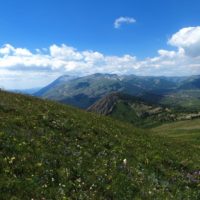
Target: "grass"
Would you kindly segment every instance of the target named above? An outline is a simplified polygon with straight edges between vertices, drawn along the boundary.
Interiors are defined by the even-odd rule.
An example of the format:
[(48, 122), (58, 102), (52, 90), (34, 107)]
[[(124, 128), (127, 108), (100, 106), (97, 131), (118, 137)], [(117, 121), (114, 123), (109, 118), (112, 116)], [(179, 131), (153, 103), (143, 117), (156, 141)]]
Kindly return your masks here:
[(156, 135), (164, 136), (167, 137), (171, 138), (180, 142), (186, 142), (191, 144), (192, 145), (199, 145), (198, 148), (200, 148), (200, 119), (195, 119), (193, 120), (189, 120), (172, 123), (162, 125), (153, 129)]
[[(101, 116), (83, 111), (67, 106), (48, 101), (41, 100), (31, 97), (3, 92), (1, 90), (0, 95), (0, 196), (2, 200), (13, 199), (11, 200), (23, 199), (114, 199), (118, 200), (147, 199), (200, 199), (200, 184), (199, 179), (200, 153), (199, 142), (183, 140), (180, 141), (161, 133), (165, 129), (160, 127), (160, 134), (147, 129), (144, 130), (136, 128), (130, 124), (121, 122), (110, 118)], [(127, 159), (127, 165), (122, 161)]]

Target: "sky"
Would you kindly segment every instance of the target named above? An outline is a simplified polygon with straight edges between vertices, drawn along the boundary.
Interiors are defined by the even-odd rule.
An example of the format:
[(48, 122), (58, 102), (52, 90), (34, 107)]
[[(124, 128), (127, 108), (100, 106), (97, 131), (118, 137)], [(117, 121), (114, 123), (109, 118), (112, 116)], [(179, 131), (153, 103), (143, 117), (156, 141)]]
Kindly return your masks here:
[(106, 73), (166, 76), (184, 76), (200, 74), (200, 0), (80, 0), (0, 0), (0, 88), (11, 89), (22, 89), (39, 87), (43, 87), (61, 75), (65, 74), (78, 76), (82, 76), (94, 73)]

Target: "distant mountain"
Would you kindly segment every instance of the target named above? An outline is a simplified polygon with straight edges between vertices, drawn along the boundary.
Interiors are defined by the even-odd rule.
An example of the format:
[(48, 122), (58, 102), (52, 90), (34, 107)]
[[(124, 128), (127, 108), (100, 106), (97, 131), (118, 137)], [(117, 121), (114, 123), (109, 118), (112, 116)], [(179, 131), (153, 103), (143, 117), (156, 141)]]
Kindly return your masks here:
[(185, 89), (183, 90), (187, 89), (185, 90), (192, 89), (200, 89), (200, 76), (192, 76), (182, 82), (179, 88), (180, 89)]
[(67, 83), (69, 81), (74, 79), (75, 77), (70, 76), (66, 75), (64, 75), (58, 78), (54, 81), (45, 87), (41, 89), (34, 93), (36, 94), (33, 95), (38, 96), (42, 96), (46, 95), (46, 93), (53, 91), (55, 88), (63, 83)]
[(170, 78), (162, 77), (150, 77), (130, 75), (122, 75), (122, 76), (114, 74), (101, 74), (97, 73), (99, 74), (95, 74), (83, 77), (76, 78), (70, 79), (72, 78), (62, 80), (62, 77), (58, 79), (54, 82), (38, 92), (35, 95), (42, 97), (73, 105), (84, 109), (90, 106), (95, 102), (104, 96), (112, 92), (122, 92), (134, 96), (144, 96), (147, 92), (154, 94), (161, 93), (165, 93), (175, 89), (177, 86), (179, 78), (174, 79), (170, 81)]
[[(160, 98), (155, 99), (155, 102), (159, 102), (159, 104), (167, 106), (175, 109), (180, 111), (187, 112), (196, 112), (200, 111), (200, 76), (191, 76), (189, 77), (183, 77), (181, 81), (177, 82), (177, 86), (176, 89), (170, 90), (168, 92), (160, 93), (158, 91), (154, 91), (156, 95), (161, 95)], [(150, 98), (150, 99), (154, 99), (155, 98)]]
[(18, 89), (14, 90), (16, 89), (12, 90), (8, 90), (11, 92), (23, 94), (27, 94), (32, 95), (39, 91), (41, 88), (32, 88), (28, 89)]

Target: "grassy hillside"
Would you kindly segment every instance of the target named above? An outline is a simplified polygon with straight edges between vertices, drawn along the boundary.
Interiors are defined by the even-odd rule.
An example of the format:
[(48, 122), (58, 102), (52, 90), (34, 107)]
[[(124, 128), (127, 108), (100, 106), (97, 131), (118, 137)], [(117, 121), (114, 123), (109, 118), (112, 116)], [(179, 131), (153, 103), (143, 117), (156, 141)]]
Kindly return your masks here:
[[(195, 120), (190, 120), (177, 122), (173, 123), (165, 124), (157, 127), (153, 129), (156, 134), (171, 138), (177, 140), (187, 142), (191, 142), (191, 145), (199, 145), (200, 143), (200, 119), (193, 119)], [(199, 149), (200, 147), (200, 146), (198, 147)]]
[(200, 199), (200, 193), (199, 171), (200, 161), (199, 156), (200, 152), (199, 143), (194, 146), (192, 141), (177, 141), (167, 137), (151, 135), (151, 131), (138, 129), (128, 124), (116, 121), (108, 117), (99, 116), (95, 114), (89, 113), (67, 106), (26, 96), (12, 94), (0, 91), (0, 196), (1, 200), (14, 199), (117, 199), (121, 200), (134, 199)]

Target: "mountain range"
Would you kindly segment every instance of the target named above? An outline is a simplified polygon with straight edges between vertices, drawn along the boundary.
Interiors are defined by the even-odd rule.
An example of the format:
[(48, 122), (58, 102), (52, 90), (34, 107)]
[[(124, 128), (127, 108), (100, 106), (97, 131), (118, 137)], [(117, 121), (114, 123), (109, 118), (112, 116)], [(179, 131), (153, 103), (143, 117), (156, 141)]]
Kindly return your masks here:
[(49, 99), (68, 104), (84, 109), (86, 109), (96, 102), (96, 101), (113, 92), (118, 92), (130, 95), (135, 97), (139, 97), (145, 101), (151, 103), (160, 105), (184, 111), (197, 111), (200, 105), (199, 101), (200, 97), (200, 76), (182, 77), (163, 77), (143, 76), (127, 75), (105, 74), (94, 74), (89, 76), (79, 77), (61, 76), (56, 80), (49, 85), (35, 93), (34, 95), (45, 99)]

